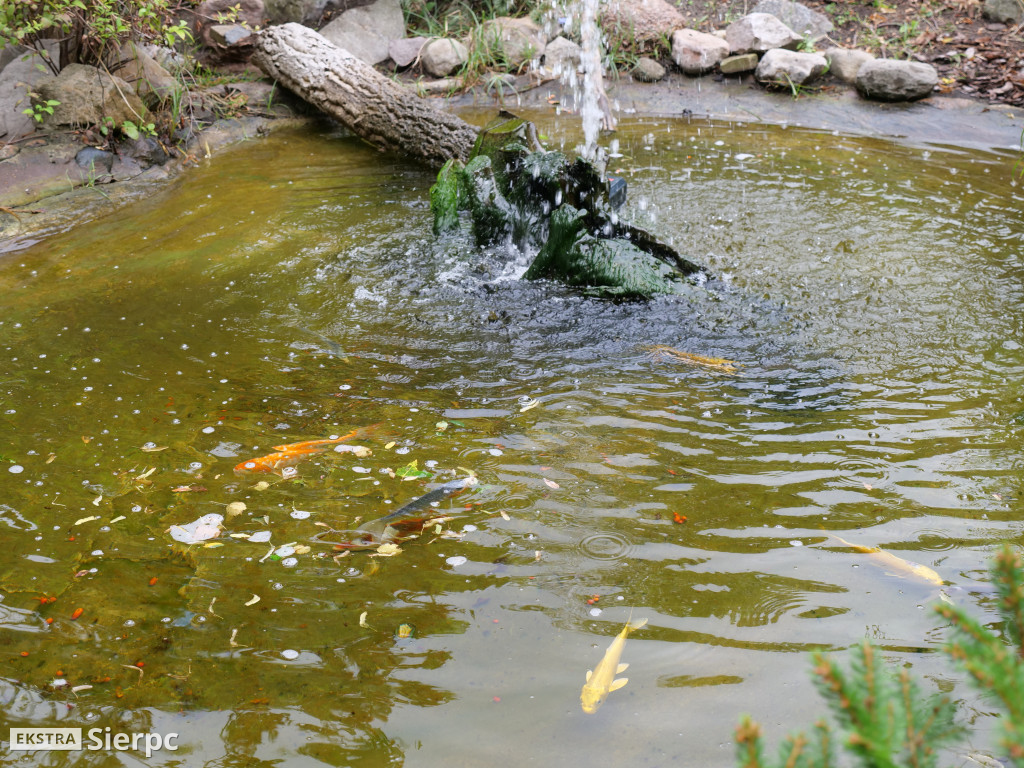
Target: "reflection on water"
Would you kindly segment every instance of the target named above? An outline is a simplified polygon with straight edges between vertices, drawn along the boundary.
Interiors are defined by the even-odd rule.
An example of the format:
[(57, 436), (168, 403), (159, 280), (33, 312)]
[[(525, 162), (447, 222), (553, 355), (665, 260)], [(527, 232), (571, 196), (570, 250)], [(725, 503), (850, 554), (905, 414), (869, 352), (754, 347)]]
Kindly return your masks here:
[[(0, 467), (0, 537), (9, 555), (0, 569), (0, 633), (6, 653), (0, 692), (8, 725), (63, 724), (182, 733), (182, 751), (160, 753), (152, 764), (229, 765), (494, 765), (510, 753), (543, 763), (731, 765), (731, 733), (740, 713), (751, 712), (778, 734), (811, 721), (820, 706), (808, 680), (809, 649), (845, 649), (865, 635), (960, 700), (984, 746), (994, 719), (977, 713), (978, 699), (939, 653), (944, 631), (929, 610), (938, 589), (878, 567), (828, 534), (935, 568), (956, 600), (988, 608), (977, 592), (993, 544), (1019, 536), (1021, 325), (1020, 201), (1004, 157), (765, 127), (636, 119), (622, 125), (615, 168), (630, 182), (629, 213), (722, 278), (714, 289), (642, 303), (594, 301), (553, 284), (518, 282), (526, 258), (429, 236), (428, 175), (337, 136), (291, 133), (226, 152), (171, 191), (0, 261), (5, 310), (0, 326), (0, 415), (6, 436)], [(440, 505), (436, 514), (450, 518), (388, 557), (338, 553), (313, 537), (396, 509), (461, 469), (474, 470), (481, 485)], [(362, 441), (373, 455), (327, 452), (304, 461), (292, 479), (235, 476), (233, 465), (288, 443), (334, 435), (380, 421), (387, 431)], [(590, 718), (579, 711), (579, 687), (631, 610), (650, 622), (629, 641), (630, 682)], [(174, 547), (166, 530), (241, 501), (213, 546)], [(743, 363), (728, 374), (647, 353), (650, 344)], [(111, 754), (53, 755), (45, 764), (114, 764)], [(552, 141), (573, 145), (568, 125), (542, 124)]]

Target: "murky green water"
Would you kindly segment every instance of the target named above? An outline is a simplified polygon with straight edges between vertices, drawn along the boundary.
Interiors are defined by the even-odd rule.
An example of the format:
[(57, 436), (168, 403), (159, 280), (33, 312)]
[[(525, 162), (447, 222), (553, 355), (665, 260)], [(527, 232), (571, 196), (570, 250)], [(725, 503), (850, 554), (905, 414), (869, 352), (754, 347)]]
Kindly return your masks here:
[[(630, 182), (629, 216), (674, 242), (721, 279), (688, 297), (616, 304), (514, 279), (526, 261), (429, 236), (428, 174), (339, 136), (289, 133), (214, 157), (182, 186), (0, 261), (1, 539), (3, 548), (0, 697), (6, 726), (51, 725), (179, 734), (179, 751), (6, 754), (0, 763), (45, 765), (348, 766), (533, 765), (732, 765), (732, 729), (743, 712), (761, 718), (773, 740), (816, 717), (822, 706), (808, 679), (810, 648), (845, 649), (867, 634), (902, 664), (959, 700), (975, 746), (988, 747), (996, 719), (940, 653), (944, 627), (930, 611), (937, 587), (887, 572), (828, 536), (886, 549), (939, 571), (953, 600), (992, 615), (982, 582), (995, 543), (1020, 537), (1022, 325), (1021, 196), (1005, 156), (763, 127), (634, 119), (621, 125), (619, 167)], [(455, 538), (427, 533), (390, 558), (337, 554), (317, 543), (290, 568), (264, 544), (228, 535), (269, 531), (275, 547), (394, 510), (462, 468), (478, 473), (480, 486), (442, 505)], [(298, 465), (299, 475), (263, 489), (231, 468), (284, 443), (323, 437), (380, 421), (369, 458), (331, 453)], [(580, 686), (631, 612), (650, 621), (626, 646), (630, 682), (592, 716), (579, 710)], [(247, 505), (211, 547), (172, 548), (168, 528), (224, 509), (233, 500)], [(643, 347), (657, 344), (743, 363), (736, 376), (651, 357)], [(573, 142), (575, 126), (541, 119), (553, 142)], [(410, 481), (388, 474), (414, 461), (432, 477)]]

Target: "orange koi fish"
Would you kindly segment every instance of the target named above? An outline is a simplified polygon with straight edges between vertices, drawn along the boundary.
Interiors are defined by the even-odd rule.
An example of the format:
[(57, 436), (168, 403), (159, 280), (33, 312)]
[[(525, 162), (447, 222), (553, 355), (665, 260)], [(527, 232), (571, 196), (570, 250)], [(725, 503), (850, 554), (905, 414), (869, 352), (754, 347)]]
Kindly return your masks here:
[(326, 452), (332, 446), (356, 438), (366, 437), (379, 427), (380, 423), (354, 429), (340, 437), (305, 441), (289, 444), (273, 446), (277, 450), (273, 453), (244, 461), (235, 466), (234, 472), (238, 474), (263, 472), (270, 473), (280, 472), (283, 468), (293, 466), (308, 457)]

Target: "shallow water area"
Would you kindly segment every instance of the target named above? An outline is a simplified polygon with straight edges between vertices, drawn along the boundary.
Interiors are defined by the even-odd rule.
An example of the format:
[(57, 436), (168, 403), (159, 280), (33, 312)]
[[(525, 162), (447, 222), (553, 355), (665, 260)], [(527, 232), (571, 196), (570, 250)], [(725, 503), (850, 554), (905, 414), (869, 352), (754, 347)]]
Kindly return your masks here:
[[(54, 725), (181, 734), (177, 753), (90, 752), (93, 765), (378, 765), (499, 765), (505, 762), (732, 766), (732, 732), (742, 712), (761, 720), (772, 743), (820, 715), (808, 650), (843, 651), (867, 635), (890, 660), (957, 699), (974, 747), (991, 750), (996, 718), (943, 655), (938, 586), (883, 567), (837, 540), (878, 547), (937, 571), (951, 599), (993, 617), (983, 577), (996, 543), (1020, 538), (1022, 324), (1021, 187), (1012, 185), (1013, 155), (760, 125), (635, 118), (621, 120), (608, 169), (630, 183), (625, 217), (665, 238), (715, 276), (708, 286), (647, 302), (606, 302), (554, 284), (521, 282), (525, 256), (473, 248), (470, 236), (434, 239), (427, 196), (433, 175), (330, 131), (288, 131), (213, 157), (178, 187), (0, 260), (5, 309), (0, 327), (0, 416), (7, 439), (0, 453), (0, 541), (8, 554), (0, 571), (1, 696), (7, 726)], [(383, 515), (470, 469), (481, 482), (435, 508), (448, 518), (388, 557), (338, 552), (314, 537)], [(584, 678), (629, 617), (649, 620), (625, 645), (629, 682), (591, 716), (579, 709)], [(358, 443), (373, 453), (325, 451), (295, 465), (295, 475), (234, 473), (235, 465), (287, 445), (381, 424)], [(174, 541), (168, 529), (222, 514), (221, 535), (189, 546)], [(551, 146), (569, 150), (581, 140), (575, 124), (532, 113)], [(652, 351), (657, 345), (740, 363), (732, 374)], [(79, 765), (80, 753), (29, 754), (40, 765)]]

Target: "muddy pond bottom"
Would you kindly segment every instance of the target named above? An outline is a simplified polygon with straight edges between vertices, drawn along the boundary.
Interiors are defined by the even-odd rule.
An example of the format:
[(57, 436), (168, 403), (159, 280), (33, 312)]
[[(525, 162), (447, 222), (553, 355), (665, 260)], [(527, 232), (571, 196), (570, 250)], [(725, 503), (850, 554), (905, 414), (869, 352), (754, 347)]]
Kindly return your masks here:
[[(1021, 199), (1007, 154), (898, 143), (778, 127), (641, 118), (621, 121), (608, 168), (630, 184), (625, 216), (671, 242), (718, 279), (683, 296), (616, 304), (553, 284), (519, 280), (529, 256), (430, 235), (429, 173), (328, 131), (288, 131), (214, 157), (175, 188), (0, 260), (0, 420), (5, 438), (0, 457), (0, 691), (2, 727), (62, 726), (109, 733), (177, 733), (176, 750), (96, 749), (90, 765), (485, 766), (508, 764), (615, 766), (733, 765), (732, 731), (744, 712), (761, 721), (771, 743), (816, 719), (823, 706), (809, 680), (811, 649), (845, 650), (869, 636), (888, 659), (958, 700), (975, 748), (991, 750), (996, 717), (940, 652), (945, 629), (931, 609), (942, 591), (980, 616), (993, 617), (984, 575), (996, 544), (1020, 539), (1022, 326)], [(338, 550), (319, 533), (355, 529), (454, 479), (474, 475), (479, 483), (429, 508), (438, 521), (389, 552)], [(629, 680), (590, 715), (579, 706), (585, 677), (629, 618), (648, 620), (624, 645)], [(379, 425), (277, 472), (235, 471), (236, 466), (303, 441), (324, 439)], [(879, 562), (845, 543), (882, 549), (933, 570), (945, 585)], [(0, 764), (79, 765), (83, 753), (34, 752), (0, 756)], [(574, 125), (533, 114), (551, 146), (569, 150), (581, 139)], [(705, 367), (663, 349), (735, 361), (735, 372)], [(193, 523), (194, 544), (172, 535)]]

